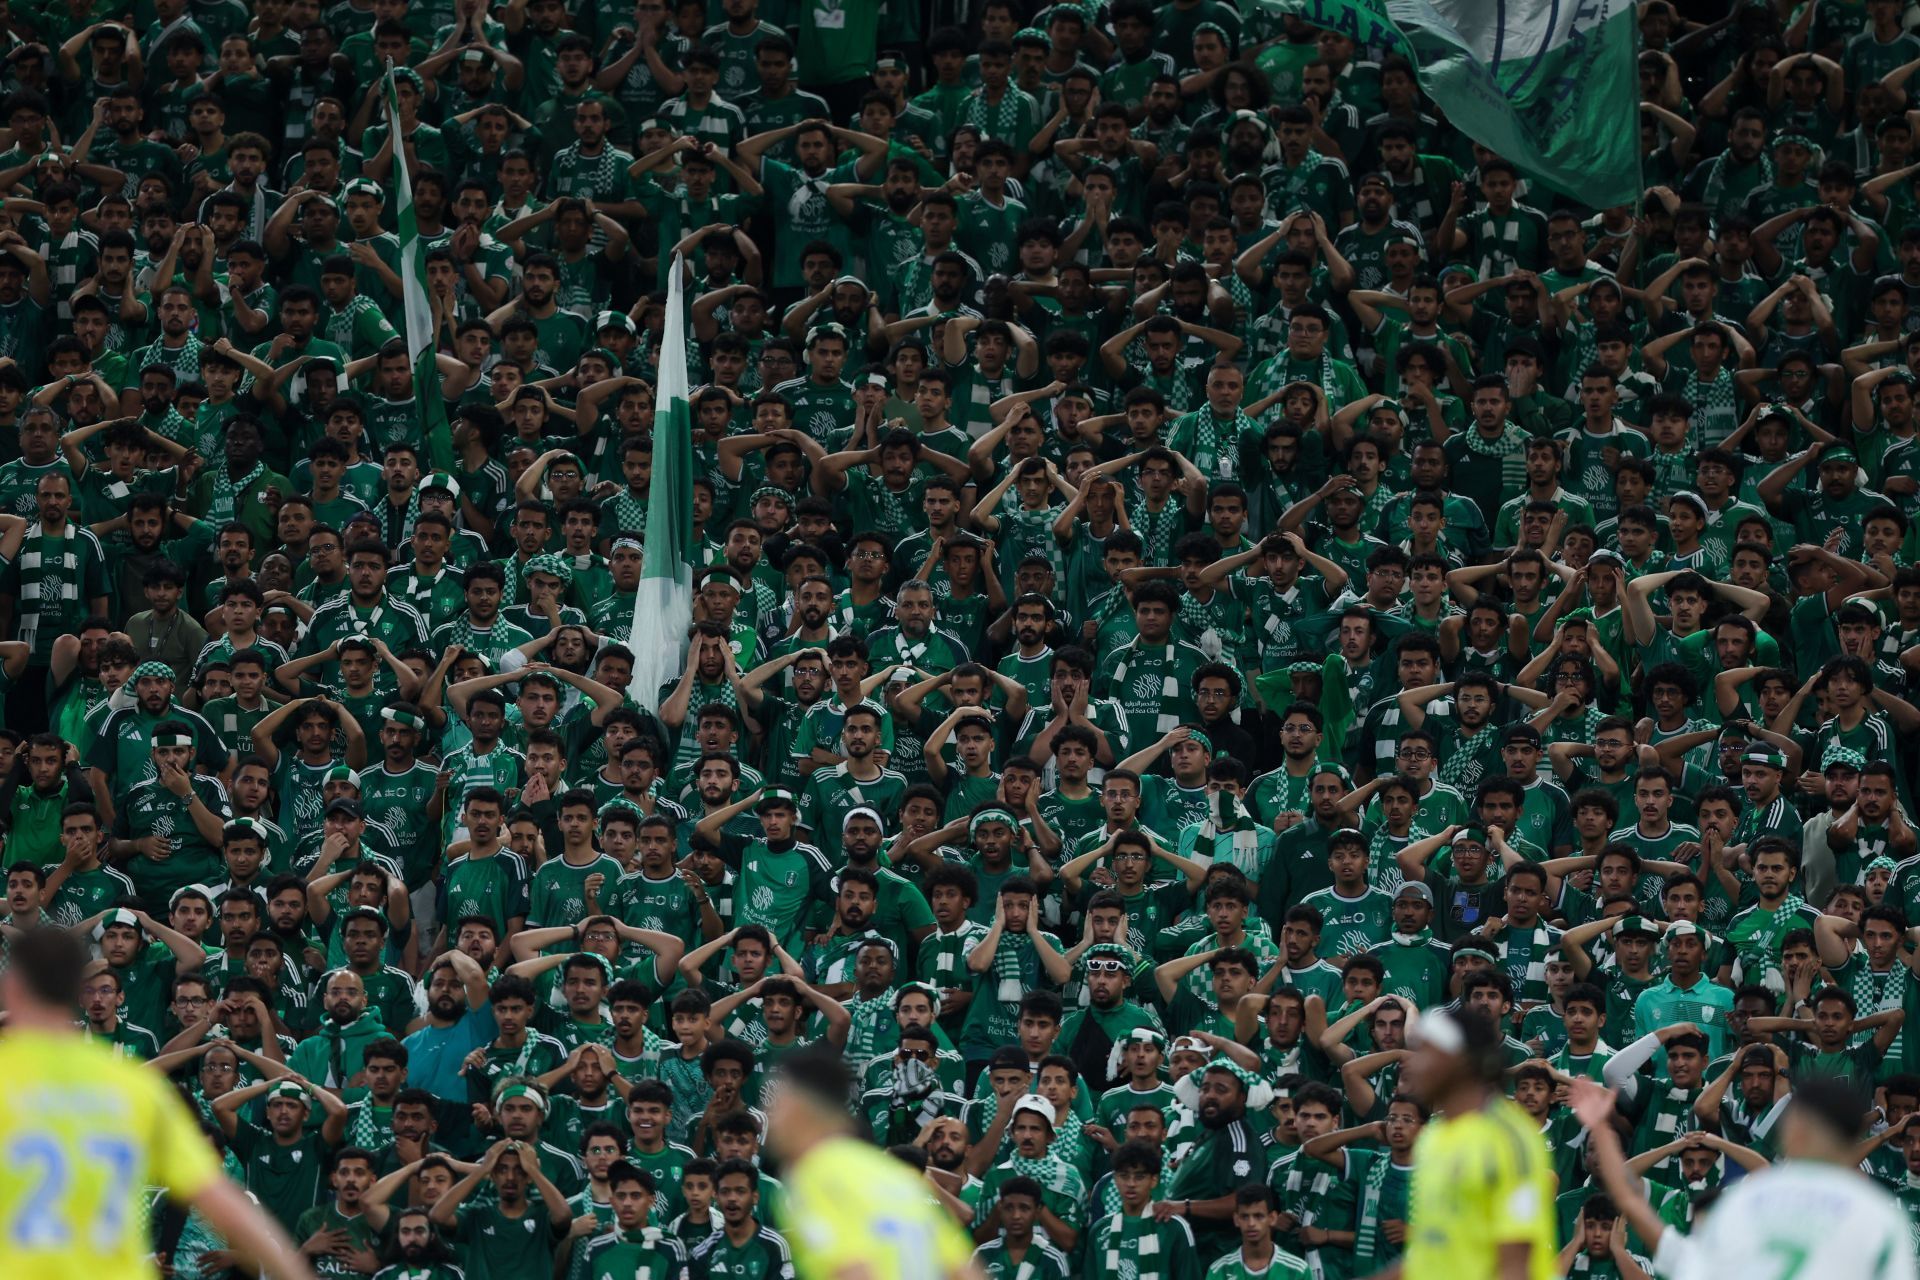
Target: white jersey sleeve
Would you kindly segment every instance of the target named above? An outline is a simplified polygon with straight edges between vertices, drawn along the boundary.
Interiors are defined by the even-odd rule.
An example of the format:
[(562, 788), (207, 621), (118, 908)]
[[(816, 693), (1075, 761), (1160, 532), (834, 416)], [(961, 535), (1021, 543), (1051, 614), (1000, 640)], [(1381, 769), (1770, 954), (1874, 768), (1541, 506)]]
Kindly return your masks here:
[(1907, 1215), (1896, 1200), (1856, 1170), (1799, 1162), (1744, 1178), (1715, 1203), (1689, 1249), (1682, 1250), (1672, 1280), (1827, 1280), (1843, 1276), (1853, 1280), (1916, 1280), (1916, 1262)]

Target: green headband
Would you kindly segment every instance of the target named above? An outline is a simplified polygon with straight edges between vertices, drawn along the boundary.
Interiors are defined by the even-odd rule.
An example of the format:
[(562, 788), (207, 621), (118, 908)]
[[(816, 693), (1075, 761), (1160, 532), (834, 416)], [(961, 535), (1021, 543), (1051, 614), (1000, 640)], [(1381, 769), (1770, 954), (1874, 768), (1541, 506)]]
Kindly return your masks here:
[(764, 789), (755, 807), (755, 813), (775, 804), (785, 804), (798, 810), (799, 806), (795, 793), (784, 787), (772, 786)]
[(133, 674), (134, 681), (145, 678), (163, 679), (173, 681), (178, 679), (174, 668), (165, 662), (149, 661), (138, 665)]
[(976, 835), (981, 825), (991, 822), (1000, 822), (1016, 830), (1019, 824), (1011, 812), (1003, 808), (993, 807), (985, 809), (974, 815), (969, 824), (968, 831), (970, 840)]
[(158, 748), (192, 747), (194, 743), (192, 735), (174, 732), (154, 733), (151, 739), (151, 747)]
[(383, 707), (380, 713), (383, 719), (418, 731), (424, 730), (425, 722), (423, 718), (405, 709), (394, 707)]
[(505, 1084), (496, 1091), (495, 1098), (495, 1109), (508, 1100), (518, 1097), (526, 1098), (532, 1101), (544, 1115), (550, 1110), (546, 1096), (533, 1086), (523, 1082), (515, 1081)]

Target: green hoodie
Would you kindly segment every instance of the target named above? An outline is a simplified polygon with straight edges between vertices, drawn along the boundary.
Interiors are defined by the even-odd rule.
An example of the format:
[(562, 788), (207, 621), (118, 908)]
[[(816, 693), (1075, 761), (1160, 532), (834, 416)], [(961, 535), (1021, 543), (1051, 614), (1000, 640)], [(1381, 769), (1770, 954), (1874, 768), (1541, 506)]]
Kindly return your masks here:
[(368, 1010), (343, 1028), (329, 1017), (322, 1020), (317, 1031), (300, 1042), (288, 1059), (289, 1068), (317, 1084), (337, 1090), (362, 1070), (364, 1049), (376, 1041), (391, 1037), (378, 1013)]

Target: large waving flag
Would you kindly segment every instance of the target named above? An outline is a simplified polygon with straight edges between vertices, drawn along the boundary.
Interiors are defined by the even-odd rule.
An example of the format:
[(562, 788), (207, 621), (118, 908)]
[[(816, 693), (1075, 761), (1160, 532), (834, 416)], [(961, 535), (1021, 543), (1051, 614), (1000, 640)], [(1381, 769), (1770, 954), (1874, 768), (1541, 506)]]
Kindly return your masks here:
[(1421, 86), (1456, 128), (1533, 176), (1595, 208), (1634, 203), (1641, 197), (1636, 16), (1633, 0), (1260, 0), (1266, 7), (1345, 34), (1365, 48), (1402, 53), (1416, 65)]
[(634, 655), (630, 694), (647, 711), (657, 711), (660, 686), (681, 676), (691, 615), (694, 544), (691, 426), (687, 372), (683, 261), (676, 253), (670, 270), (663, 339), (658, 353), (653, 462), (644, 534), (644, 565), (636, 599), (629, 645)]
[(432, 311), (428, 293), (425, 255), (418, 232), (392, 64), (389, 60), (385, 86), (393, 148), (393, 179), (406, 337), (414, 368), (414, 389), (431, 471), (451, 471), (454, 461), (450, 429), (436, 363), (437, 345)]

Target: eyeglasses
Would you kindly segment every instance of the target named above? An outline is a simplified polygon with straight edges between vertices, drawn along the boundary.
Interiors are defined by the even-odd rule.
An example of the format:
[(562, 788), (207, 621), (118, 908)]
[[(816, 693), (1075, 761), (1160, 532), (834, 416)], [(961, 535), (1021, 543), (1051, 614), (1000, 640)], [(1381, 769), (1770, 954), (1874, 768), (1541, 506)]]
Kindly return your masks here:
[(1126, 972), (1126, 966), (1123, 961), (1113, 958), (1099, 958), (1087, 962), (1086, 969), (1089, 974), (1100, 973), (1108, 973), (1118, 974)]
[(1421, 748), (1401, 748), (1397, 753), (1398, 758), (1410, 761), (1420, 761), (1433, 759), (1434, 755), (1431, 751)]
[(901, 1058), (920, 1061), (929, 1061), (933, 1056), (931, 1050), (921, 1049), (911, 1049), (902, 1048), (898, 1051)]

